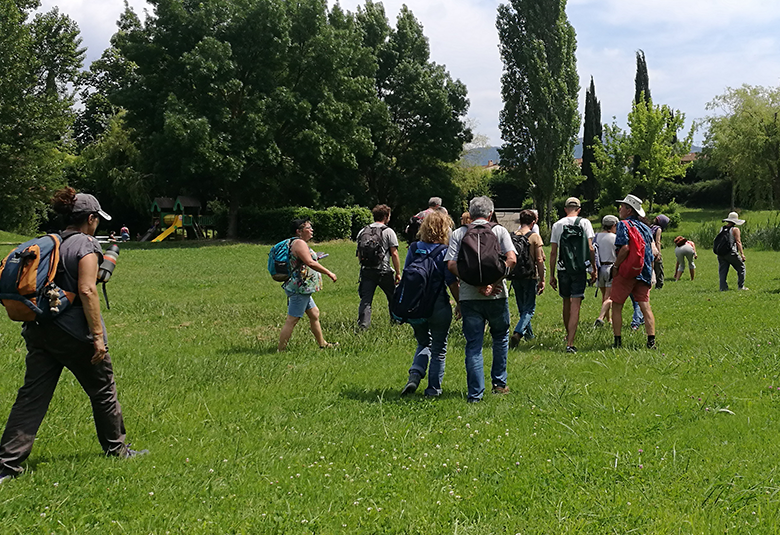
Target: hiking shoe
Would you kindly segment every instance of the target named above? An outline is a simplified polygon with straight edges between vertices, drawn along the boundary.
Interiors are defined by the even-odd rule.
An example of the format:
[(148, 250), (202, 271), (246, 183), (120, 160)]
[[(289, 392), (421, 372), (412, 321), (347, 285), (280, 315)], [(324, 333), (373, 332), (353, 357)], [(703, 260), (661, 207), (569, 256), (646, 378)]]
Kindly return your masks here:
[(750, 289), (746, 287), (743, 287), (739, 288), (739, 290), (748, 290)]
[(467, 398), (467, 403), (479, 403), (481, 402), (481, 398)]
[(594, 323), (594, 328), (599, 328), (603, 326), (605, 322), (602, 320), (597, 318)]
[(573, 353), (571, 354), (577, 353), (577, 348), (574, 346), (567, 346), (565, 352), (568, 353)]
[(495, 394), (505, 394), (509, 393), (509, 389), (507, 386), (493, 385), (492, 388), (492, 393)]
[(657, 349), (657, 346), (655, 341), (651, 341), (653, 342), (647, 342), (646, 346), (648, 350), (649, 349)]
[(514, 332), (510, 338), (509, 343), (509, 348), (512, 349), (516, 348), (519, 344), (522, 338), (521, 334), (517, 332)]
[(408, 381), (399, 395), (403, 396), (414, 393), (418, 387), (422, 377), (419, 373), (415, 372), (411, 372), (409, 375)]
[(136, 457), (145, 455), (149, 453), (149, 449), (138, 450), (134, 450), (129, 447), (132, 444), (127, 444), (121, 452), (116, 455), (123, 459), (128, 459)]

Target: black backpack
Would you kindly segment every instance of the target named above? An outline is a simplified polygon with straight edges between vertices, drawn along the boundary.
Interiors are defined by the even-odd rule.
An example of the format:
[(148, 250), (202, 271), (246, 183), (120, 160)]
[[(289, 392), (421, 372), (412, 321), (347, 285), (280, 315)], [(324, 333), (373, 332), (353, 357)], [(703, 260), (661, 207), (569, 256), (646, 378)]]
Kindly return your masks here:
[(447, 245), (439, 245), (429, 252), (417, 249), (418, 241), (410, 244), (409, 250), (414, 251), (413, 260), (404, 268), (400, 283), (395, 289), (391, 304), (391, 313), (398, 319), (403, 320), (428, 318), (432, 315), (435, 303), (445, 284), (445, 275), (437, 265), (436, 260)]
[(733, 246), (733, 237), (730, 226), (724, 226), (714, 240), (713, 245), (713, 252), (717, 255), (729, 255), (734, 251)]
[(457, 267), (460, 280), (474, 286), (486, 286), (496, 283), (506, 276), (507, 272), (505, 257), (500, 251), (498, 239), (492, 230), (496, 223), (472, 224), (468, 225), (461, 242), (457, 260)]
[(580, 225), (581, 217), (577, 217), (574, 223), (563, 226), (559, 242), (559, 251), (560, 259), (566, 271), (571, 274), (580, 273), (585, 273), (590, 262), (590, 257), (587, 237), (584, 230)]
[(383, 239), (383, 231), (388, 228), (385, 224), (378, 227), (373, 227), (368, 225), (361, 233), (358, 239), (357, 248), (357, 253), (361, 266), (367, 268), (379, 268), (384, 258), (385, 254)]
[(417, 239), (417, 234), (419, 230), (424, 217), (418, 213), (410, 218), (410, 219), (405, 230), (405, 234), (408, 241), (413, 241)]
[(517, 258), (517, 263), (507, 276), (507, 280), (517, 280), (532, 279), (536, 273), (536, 268), (531, 253), (529, 237), (532, 233), (532, 230), (522, 235), (514, 233), (511, 236)]

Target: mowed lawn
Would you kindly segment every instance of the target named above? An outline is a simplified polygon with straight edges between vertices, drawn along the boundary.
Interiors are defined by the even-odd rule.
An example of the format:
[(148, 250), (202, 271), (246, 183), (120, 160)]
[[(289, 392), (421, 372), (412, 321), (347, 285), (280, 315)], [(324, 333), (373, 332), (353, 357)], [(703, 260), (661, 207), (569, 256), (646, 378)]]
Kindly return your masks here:
[[(707, 244), (700, 244), (697, 280), (669, 284), (651, 295), (658, 326), (658, 351), (644, 350), (645, 334), (624, 329), (624, 349), (612, 350), (610, 330), (591, 328), (600, 301), (589, 288), (577, 339), (578, 355), (565, 355), (559, 297), (549, 289), (540, 297), (533, 326), (538, 338), (509, 352), (509, 395), (486, 395), (482, 404), (467, 405), (463, 339), (459, 323), (453, 323), (442, 398), (399, 398), (415, 348), (410, 326), (390, 326), (384, 296), (377, 295), (371, 331), (355, 333), (358, 270), (352, 242), (327, 242), (314, 247), (331, 255), (323, 261), (340, 277), (316, 296), (327, 340), (341, 343), (338, 350), (319, 350), (303, 322), (297, 328), (286, 354), (275, 353), (278, 332), (285, 317), (285, 296), (265, 272), (268, 245), (167, 245), (123, 248), (108, 290), (112, 309), (104, 312), (121, 402), (132, 448), (149, 448), (150, 455), (127, 461), (103, 458), (96, 438), (89, 402), (72, 375), (65, 371), (23, 476), (0, 486), (1, 533), (412, 533), (503, 534), (526, 533), (773, 533), (779, 531), (780, 375), (777, 304), (780, 285), (778, 253), (748, 250), (747, 292), (717, 292), (717, 262)], [(0, 319), (0, 424), (4, 424), (24, 372), (24, 351), (19, 324)], [(668, 277), (674, 269), (673, 249), (664, 249)]]

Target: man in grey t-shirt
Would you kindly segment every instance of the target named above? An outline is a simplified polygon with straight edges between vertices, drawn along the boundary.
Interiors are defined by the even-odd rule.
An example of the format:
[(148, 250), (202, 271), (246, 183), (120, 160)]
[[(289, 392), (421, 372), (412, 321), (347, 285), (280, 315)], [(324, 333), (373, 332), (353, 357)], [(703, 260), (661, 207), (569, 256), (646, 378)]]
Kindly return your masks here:
[(386, 294), (389, 309), (396, 284), (400, 281), (401, 274), (397, 235), (388, 225), (392, 211), (389, 206), (381, 204), (374, 207), (372, 211), (374, 222), (360, 231), (357, 236), (358, 248), (355, 255), (359, 258), (361, 253), (360, 249), (361, 237), (368, 232), (379, 233), (382, 250), (382, 255), (378, 265), (367, 265), (361, 258), (361, 265), (358, 291), (360, 299), (358, 318), (358, 326), (363, 329), (368, 329), (370, 325), (372, 304), (377, 286)]
[[(486, 322), (489, 326), (492, 339), (492, 354), (493, 358), (491, 370), (492, 392), (502, 394), (508, 392), (506, 372), (510, 321), (510, 315), (508, 305), (506, 282), (502, 280), (494, 285), (480, 288), (460, 281), (458, 309), (462, 317), (464, 335), (466, 339), (465, 357), (468, 391), (468, 402), (480, 402), (485, 390), (484, 379), (482, 347)], [(470, 201), (469, 210), (473, 220), (472, 225), (486, 225), (495, 209), (492, 200), (487, 197), (476, 197)], [(503, 226), (495, 225), (491, 230), (498, 240), (500, 252), (506, 255), (506, 263), (509, 272), (517, 261), (510, 234)], [(452, 233), (445, 259), (448, 263), (448, 269), (457, 276), (457, 262), (461, 243), (469, 227), (460, 227)]]

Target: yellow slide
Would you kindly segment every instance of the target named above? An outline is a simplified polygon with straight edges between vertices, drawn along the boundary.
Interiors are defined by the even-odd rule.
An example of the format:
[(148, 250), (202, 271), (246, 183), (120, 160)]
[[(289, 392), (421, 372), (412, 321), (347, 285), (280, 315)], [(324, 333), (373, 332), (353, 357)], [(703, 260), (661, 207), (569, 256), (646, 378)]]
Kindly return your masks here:
[(182, 214), (176, 216), (173, 222), (167, 229), (154, 239), (153, 239), (151, 243), (160, 242), (166, 238), (171, 234), (178, 228), (182, 228)]

